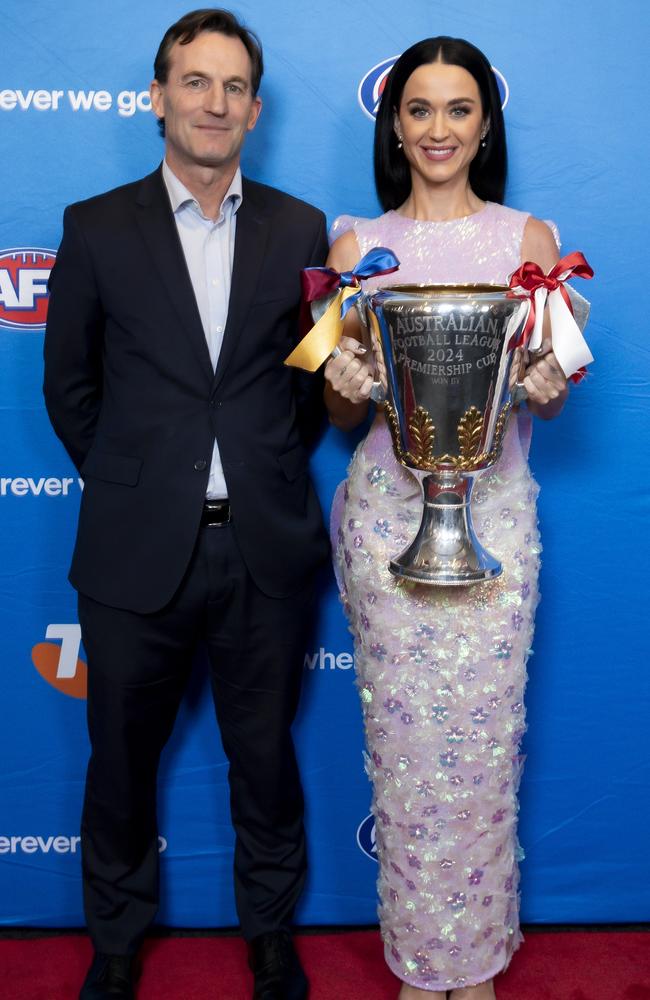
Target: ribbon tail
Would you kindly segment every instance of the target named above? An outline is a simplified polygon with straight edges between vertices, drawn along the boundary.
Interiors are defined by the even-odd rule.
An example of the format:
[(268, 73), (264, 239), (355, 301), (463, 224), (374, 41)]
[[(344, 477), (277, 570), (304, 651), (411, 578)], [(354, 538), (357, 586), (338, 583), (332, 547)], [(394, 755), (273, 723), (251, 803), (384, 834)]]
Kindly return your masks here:
[(284, 365), (300, 368), (306, 371), (315, 372), (328, 357), (341, 338), (343, 330), (343, 320), (341, 316), (342, 306), (346, 299), (358, 291), (353, 287), (346, 287), (338, 292), (324, 314), (284, 361)]
[(585, 366), (593, 362), (593, 357), (585, 340), (571, 312), (557, 288), (549, 294), (548, 301), (552, 332), (552, 341), (554, 354), (566, 377), (569, 378)]
[(545, 306), (547, 297), (547, 289), (543, 287), (538, 287), (534, 293), (534, 298), (535, 320), (533, 329), (527, 346), (531, 350), (537, 350), (542, 346), (543, 336), (543, 326)]

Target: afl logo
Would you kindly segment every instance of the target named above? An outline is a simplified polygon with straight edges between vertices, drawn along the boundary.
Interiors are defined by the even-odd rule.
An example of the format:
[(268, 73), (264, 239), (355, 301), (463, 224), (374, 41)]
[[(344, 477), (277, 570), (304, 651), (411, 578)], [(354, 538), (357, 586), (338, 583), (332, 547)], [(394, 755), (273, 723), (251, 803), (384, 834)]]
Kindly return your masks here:
[(372, 860), (377, 861), (376, 837), (374, 816), (370, 813), (363, 821), (358, 828), (357, 833), (357, 843), (360, 849)]
[(48, 301), (47, 283), (55, 260), (55, 252), (46, 249), (26, 248), (17, 248), (0, 251), (0, 327), (12, 330), (41, 330), (45, 327)]
[[(377, 114), (379, 104), (386, 82), (387, 77), (399, 56), (394, 56), (379, 63), (367, 72), (360, 84), (358, 90), (358, 100), (361, 108), (368, 117), (374, 120)], [(501, 100), (502, 110), (506, 107), (509, 97), (509, 86), (503, 74), (496, 68), (492, 66)]]
[(360, 83), (358, 90), (358, 100), (361, 108), (367, 116), (375, 120), (379, 104), (386, 82), (387, 77), (399, 56), (394, 56), (381, 62), (368, 71)]

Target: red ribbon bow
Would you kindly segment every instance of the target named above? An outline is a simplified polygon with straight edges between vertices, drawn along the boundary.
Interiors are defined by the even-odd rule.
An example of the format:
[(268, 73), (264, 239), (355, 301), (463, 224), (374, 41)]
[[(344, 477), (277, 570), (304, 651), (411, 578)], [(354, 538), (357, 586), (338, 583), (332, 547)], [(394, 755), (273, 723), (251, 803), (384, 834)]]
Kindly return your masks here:
[[(301, 274), (302, 297), (309, 303), (326, 296), (340, 287), (342, 283), (342, 275), (334, 269), (325, 267), (317, 268), (304, 268)], [(349, 284), (353, 286), (359, 286), (360, 282), (356, 275), (350, 274)]]
[[(513, 348), (525, 346), (535, 325), (536, 316), (535, 293), (539, 288), (546, 288), (548, 293), (559, 290), (568, 308), (573, 316), (573, 310), (570, 297), (564, 285), (565, 281), (574, 276), (590, 280), (594, 275), (593, 270), (582, 253), (577, 250), (563, 257), (546, 275), (537, 263), (527, 260), (511, 275), (509, 285), (511, 289), (522, 289), (527, 292), (530, 299), (530, 311), (521, 334), (511, 346)], [(586, 376), (586, 368), (582, 367), (569, 377), (572, 382), (579, 383)]]

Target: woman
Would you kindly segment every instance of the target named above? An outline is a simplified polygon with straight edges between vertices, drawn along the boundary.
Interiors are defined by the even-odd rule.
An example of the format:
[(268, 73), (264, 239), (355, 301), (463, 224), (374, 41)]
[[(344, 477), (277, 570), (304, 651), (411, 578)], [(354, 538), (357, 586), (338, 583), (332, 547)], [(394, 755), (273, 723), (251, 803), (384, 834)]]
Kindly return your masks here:
[[(399, 584), (388, 572), (388, 560), (414, 536), (421, 512), (420, 490), (414, 477), (396, 462), (383, 414), (379, 411), (334, 501), (333, 530), (337, 567), (344, 603), (355, 635), (356, 665), (364, 715), (380, 868), (380, 918), (387, 962), (402, 982), (399, 998), (494, 999), (493, 976), (505, 967), (519, 942), (516, 822), (520, 740), (524, 731), (523, 694), (536, 605), (539, 550), (535, 505), (537, 487), (526, 466), (531, 413), (547, 419), (560, 413), (567, 394), (566, 381), (547, 342), (547, 353), (526, 368), (527, 410), (511, 420), (498, 466), (480, 479), (475, 492), (474, 523), (482, 543), (502, 561), (505, 572), (495, 581), (470, 587), (442, 588)], [(502, 205), (506, 171), (505, 135), (499, 96), (491, 66), (481, 52), (465, 41), (442, 37), (421, 41), (403, 54), (389, 75), (378, 113), (375, 137), (375, 180), (385, 214), (375, 220), (337, 219), (329, 265), (347, 271), (373, 246), (389, 246), (401, 261), (400, 273), (365, 283), (367, 288), (394, 282), (504, 282), (523, 260), (535, 260), (546, 272), (558, 259), (556, 241), (547, 224)], [(365, 419), (375, 369), (357, 316), (349, 312), (340, 355), (326, 364), (326, 400), (333, 425), (349, 430)]]

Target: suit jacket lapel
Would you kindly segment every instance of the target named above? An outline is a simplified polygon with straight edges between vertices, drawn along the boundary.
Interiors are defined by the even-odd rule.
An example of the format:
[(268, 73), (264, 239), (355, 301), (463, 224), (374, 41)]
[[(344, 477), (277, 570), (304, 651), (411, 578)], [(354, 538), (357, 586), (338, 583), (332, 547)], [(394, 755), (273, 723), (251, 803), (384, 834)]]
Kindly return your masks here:
[(228, 364), (239, 338), (255, 294), (264, 258), (269, 232), (269, 219), (259, 195), (244, 178), (243, 183), (243, 199), (237, 213), (233, 268), (227, 321), (222, 345), (214, 377), (212, 389), (216, 389), (222, 380)]
[(210, 381), (214, 376), (208, 347), (188, 270), (160, 169), (143, 179), (138, 191), (136, 218), (141, 232), (161, 279), (166, 293), (172, 304), (180, 325), (187, 335), (201, 365)]

